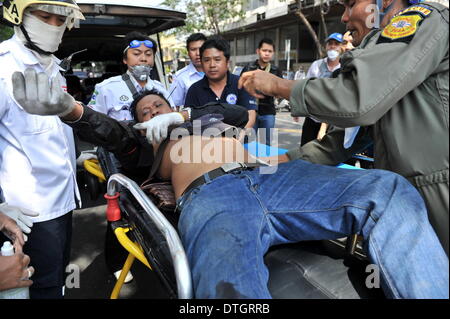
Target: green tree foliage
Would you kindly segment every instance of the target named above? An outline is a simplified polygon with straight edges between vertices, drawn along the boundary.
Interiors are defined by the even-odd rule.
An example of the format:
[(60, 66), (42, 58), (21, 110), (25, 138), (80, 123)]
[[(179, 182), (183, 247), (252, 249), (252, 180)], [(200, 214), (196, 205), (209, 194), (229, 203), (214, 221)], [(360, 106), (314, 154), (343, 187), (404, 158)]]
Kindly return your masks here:
[(13, 33), (13, 28), (5, 26), (0, 24), (0, 42), (8, 39), (12, 36), (14, 32)]
[(210, 32), (214, 34), (219, 34), (221, 33), (224, 22), (232, 20), (236, 18), (242, 18), (246, 15), (244, 10), (247, 0), (187, 0), (183, 1), (175, 0), (165, 0), (163, 4), (177, 10), (183, 11), (187, 13), (186, 26), (177, 31), (188, 34), (195, 32)]

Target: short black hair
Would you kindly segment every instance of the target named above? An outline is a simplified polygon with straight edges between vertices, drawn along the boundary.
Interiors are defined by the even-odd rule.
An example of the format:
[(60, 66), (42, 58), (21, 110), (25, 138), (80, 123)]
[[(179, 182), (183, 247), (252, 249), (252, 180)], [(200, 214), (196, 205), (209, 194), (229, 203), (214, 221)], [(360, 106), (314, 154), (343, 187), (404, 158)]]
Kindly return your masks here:
[(220, 36), (213, 36), (211, 37), (205, 41), (200, 49), (200, 56), (202, 59), (204, 51), (208, 49), (214, 48), (218, 50), (223, 52), (226, 59), (229, 60), (231, 54), (230, 50), (230, 46), (227, 40)]
[(189, 44), (192, 42), (201, 41), (205, 41), (207, 40), (206, 36), (202, 33), (193, 33), (187, 38), (186, 43), (186, 48), (189, 49)]
[(136, 97), (130, 106), (130, 112), (133, 118), (137, 123), (138, 120), (136, 107), (137, 109), (137, 104), (145, 97), (149, 95), (156, 95), (163, 99), (167, 104), (171, 107), (170, 103), (162, 93), (154, 89), (150, 90), (145, 90)]
[[(157, 50), (157, 42), (148, 36), (140, 32), (135, 31), (129, 32), (131, 33), (126, 34), (124, 39), (123, 48), (125, 50), (129, 45), (131, 41), (136, 40), (140, 41), (149, 40), (153, 43), (153, 47), (152, 49), (154, 54), (156, 54)], [(127, 51), (124, 51), (123, 56), (125, 59)]]
[(258, 48), (258, 50), (259, 48), (260, 50), (263, 45), (263, 44), (267, 44), (272, 46), (274, 49), (275, 51), (275, 44), (273, 40), (269, 38), (263, 38), (259, 43)]

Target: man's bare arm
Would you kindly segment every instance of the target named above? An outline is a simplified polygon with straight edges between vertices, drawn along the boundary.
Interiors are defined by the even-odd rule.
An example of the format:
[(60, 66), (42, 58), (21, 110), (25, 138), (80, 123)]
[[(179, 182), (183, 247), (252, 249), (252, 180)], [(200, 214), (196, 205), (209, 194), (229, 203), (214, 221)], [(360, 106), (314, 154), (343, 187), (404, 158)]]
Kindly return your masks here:
[(279, 98), (289, 99), (291, 94), (292, 89), (295, 83), (295, 81), (283, 79), (276, 76), (268, 72), (266, 72), (259, 70), (248, 72), (243, 74), (240, 78), (239, 83), (239, 88), (243, 88), (250, 94), (256, 97), (261, 99), (265, 96), (273, 96)]

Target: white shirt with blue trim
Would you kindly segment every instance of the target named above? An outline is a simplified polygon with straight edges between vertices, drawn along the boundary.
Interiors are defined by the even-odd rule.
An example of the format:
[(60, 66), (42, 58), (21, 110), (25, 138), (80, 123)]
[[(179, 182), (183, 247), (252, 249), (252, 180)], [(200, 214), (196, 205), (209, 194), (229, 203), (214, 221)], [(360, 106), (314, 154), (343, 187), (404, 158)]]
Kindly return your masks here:
[(182, 69), (175, 73), (174, 79), (171, 85), (170, 90), (172, 97), (173, 101), (176, 106), (184, 106), (187, 93), (192, 84), (200, 80), (205, 76), (204, 72), (199, 72), (191, 62), (190, 64)]
[[(130, 120), (134, 120), (130, 112), (130, 107), (133, 101), (133, 95), (120, 74), (119, 76), (115, 76), (105, 80), (95, 86), (94, 92), (88, 105), (88, 106), (96, 111), (103, 113), (119, 121)], [(173, 100), (169, 97), (169, 93), (161, 82), (149, 79), (147, 83), (146, 88), (152, 87), (163, 94), (173, 108), (174, 106)], [(136, 89), (137, 92), (141, 93), (144, 89), (134, 78), (129, 71), (127, 71), (132, 83)]]

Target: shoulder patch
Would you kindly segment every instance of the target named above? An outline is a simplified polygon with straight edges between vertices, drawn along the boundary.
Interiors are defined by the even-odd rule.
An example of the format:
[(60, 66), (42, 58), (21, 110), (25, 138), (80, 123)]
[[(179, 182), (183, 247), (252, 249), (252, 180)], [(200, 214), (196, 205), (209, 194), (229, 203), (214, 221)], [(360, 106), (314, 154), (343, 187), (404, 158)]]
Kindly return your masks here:
[(400, 13), (399, 15), (402, 15), (410, 12), (417, 13), (418, 13), (424, 17), (426, 17), (430, 15), (433, 9), (431, 7), (424, 5), (417, 5), (409, 7), (401, 12)]
[(417, 31), (420, 23), (423, 19), (422, 15), (416, 14), (414, 15), (402, 15), (394, 17), (391, 21), (389, 25), (384, 28), (377, 43), (381, 43), (402, 42), (409, 43), (412, 39)]

